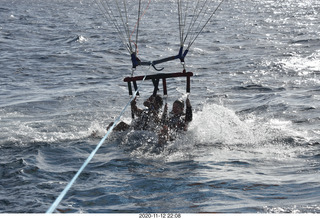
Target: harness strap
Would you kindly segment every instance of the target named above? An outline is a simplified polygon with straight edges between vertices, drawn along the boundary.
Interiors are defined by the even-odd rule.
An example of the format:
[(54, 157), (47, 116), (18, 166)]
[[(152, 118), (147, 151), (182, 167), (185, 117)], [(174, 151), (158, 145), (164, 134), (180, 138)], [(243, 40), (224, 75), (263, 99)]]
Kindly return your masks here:
[(167, 89), (166, 82), (166, 78), (162, 78), (163, 88), (163, 92), (164, 96), (167, 96)]
[(128, 83), (127, 81), (129, 94), (131, 97), (133, 95), (131, 83), (129, 80)]
[(152, 79), (152, 80), (154, 87), (153, 96), (156, 96), (157, 94), (158, 89), (159, 91), (158, 87), (159, 83), (159, 79)]
[[(137, 91), (138, 89), (138, 87), (136, 81), (133, 81), (133, 83), (135, 91)], [(138, 90), (137, 94), (139, 96), (140, 95), (139, 92)]]

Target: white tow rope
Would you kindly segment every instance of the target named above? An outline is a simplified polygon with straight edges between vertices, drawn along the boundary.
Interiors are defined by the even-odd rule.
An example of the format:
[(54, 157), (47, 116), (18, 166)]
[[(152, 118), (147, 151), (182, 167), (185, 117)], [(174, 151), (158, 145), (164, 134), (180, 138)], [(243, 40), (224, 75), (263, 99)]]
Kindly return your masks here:
[[(95, 155), (96, 153), (113, 130), (114, 128), (119, 122), (124, 113), (133, 100), (136, 96), (140, 88), (139, 86), (138, 88), (134, 93), (127, 104), (126, 105), (123, 109), (120, 114), (117, 118), (113, 124), (109, 129), (106, 134), (101, 140), (94, 150), (93, 150), (89, 156), (86, 160), (72, 179), (58, 197), (55, 201), (47, 211), (46, 213), (48, 214), (53, 213), (54, 209), (55, 210), (74, 183), (79, 176)], [(146, 78), (147, 74), (146, 74), (143, 79), (142, 82), (144, 82)]]

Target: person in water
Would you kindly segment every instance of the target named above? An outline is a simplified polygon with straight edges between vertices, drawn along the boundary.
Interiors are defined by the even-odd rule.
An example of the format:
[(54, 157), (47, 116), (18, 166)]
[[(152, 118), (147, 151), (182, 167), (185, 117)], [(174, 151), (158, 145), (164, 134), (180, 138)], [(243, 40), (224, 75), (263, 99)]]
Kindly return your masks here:
[(137, 119), (134, 120), (132, 125), (135, 130), (144, 130), (155, 131), (160, 126), (161, 120), (159, 117), (159, 114), (161, 107), (162, 109), (163, 101), (160, 95), (152, 95), (142, 104), (147, 108), (145, 109), (140, 109), (136, 106), (136, 102), (134, 99), (131, 103), (131, 106), (132, 112), (136, 117), (137, 115)]
[(171, 115), (167, 118), (167, 105), (165, 105), (164, 109), (163, 118), (164, 124), (162, 129), (159, 134), (159, 144), (163, 144), (169, 140), (173, 140), (178, 132), (183, 131), (187, 131), (189, 123), (192, 121), (192, 107), (189, 98), (187, 98), (186, 103), (186, 111), (184, 115), (184, 101), (182, 100), (177, 100), (173, 103)]
[[(125, 131), (132, 127), (136, 130), (146, 130), (155, 131), (159, 126), (161, 122), (161, 120), (158, 115), (163, 103), (161, 96), (157, 95), (152, 95), (142, 104), (147, 108), (145, 109), (141, 109), (137, 107), (136, 103), (136, 99), (132, 100), (131, 105), (131, 109), (134, 116), (136, 116), (131, 125), (121, 121), (114, 129), (116, 131)], [(113, 124), (114, 123), (110, 123), (107, 129), (109, 129)]]

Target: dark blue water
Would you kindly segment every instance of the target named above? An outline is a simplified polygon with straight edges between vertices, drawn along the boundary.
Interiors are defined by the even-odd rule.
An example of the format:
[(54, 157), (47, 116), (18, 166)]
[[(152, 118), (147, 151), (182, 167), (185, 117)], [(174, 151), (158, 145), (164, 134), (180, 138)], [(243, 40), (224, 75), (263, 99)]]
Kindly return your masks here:
[[(239, 1), (229, 0), (224, 3), (212, 22), (194, 44), (186, 60), (187, 70), (194, 72), (190, 97), (193, 108), (194, 119), (187, 133), (168, 145), (160, 155), (153, 152), (154, 140), (152, 133), (138, 132), (110, 136), (58, 207), (60, 212), (108, 213), (133, 212), (185, 212), (190, 213), (209, 212), (252, 213), (320, 213), (319, 193), (320, 189), (320, 78), (320, 4), (318, 0), (300, 1)], [(0, 213), (45, 212), (64, 188), (106, 132), (105, 127), (116, 118), (129, 100), (126, 84), (121, 80), (131, 74), (130, 57), (112, 27), (108, 25), (98, 6), (91, 2), (76, 0), (24, 1), (2, 0), (0, 6), (0, 205)], [(178, 46), (177, 16), (171, 8), (176, 7), (175, 3), (152, 1), (144, 19), (139, 54), (147, 60), (176, 54)], [(184, 81), (168, 80), (169, 104), (184, 94)], [(141, 88), (139, 104), (152, 92), (152, 85), (146, 82)], [(165, 72), (181, 72), (181, 65), (176, 62), (164, 64)], [(144, 67), (136, 69), (135, 75), (143, 75), (146, 71), (155, 72)], [(132, 121), (129, 109), (122, 119), (128, 122)], [(91, 137), (92, 131), (99, 132), (97, 137)]]

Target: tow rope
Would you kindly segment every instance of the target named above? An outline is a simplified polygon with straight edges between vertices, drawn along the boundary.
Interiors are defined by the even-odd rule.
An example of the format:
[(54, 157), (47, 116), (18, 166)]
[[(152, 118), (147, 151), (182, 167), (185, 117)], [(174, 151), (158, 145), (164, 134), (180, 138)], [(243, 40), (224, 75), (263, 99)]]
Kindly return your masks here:
[[(106, 134), (101, 140), (99, 143), (86, 160), (72, 179), (67, 185), (63, 191), (60, 194), (51, 206), (47, 211), (46, 214), (48, 214), (53, 213), (53, 212), (57, 207), (70, 189), (79, 176), (85, 168), (90, 162), (97, 152), (104, 142), (108, 137), (113, 130), (114, 128), (119, 122), (124, 113), (128, 107), (135, 98), (136, 97), (138, 92), (139, 92), (140, 87), (138, 87), (136, 91), (133, 94), (128, 102), (123, 109), (120, 114), (109, 129)], [(144, 82), (147, 76), (147, 74), (143, 77), (142, 82)]]

